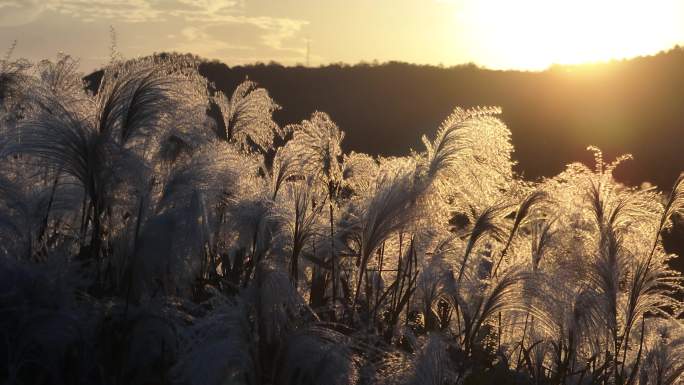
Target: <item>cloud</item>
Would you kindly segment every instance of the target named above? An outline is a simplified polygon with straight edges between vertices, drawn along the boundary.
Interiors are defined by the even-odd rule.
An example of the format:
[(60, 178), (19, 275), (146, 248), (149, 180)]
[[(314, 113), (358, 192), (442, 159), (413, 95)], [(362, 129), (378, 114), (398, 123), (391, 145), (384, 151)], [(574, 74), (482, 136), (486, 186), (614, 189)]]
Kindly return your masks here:
[(226, 23), (207, 23), (185, 27), (177, 34), (173, 36), (175, 42), (174, 51), (185, 52), (190, 51), (199, 55), (214, 58), (230, 58), (231, 62), (238, 62), (274, 60), (289, 62), (301, 61), (305, 51), (302, 39), (298, 37), (305, 23), (296, 21), (263, 17), (256, 18), (244, 17), (237, 17)]
[(131, 23), (157, 21), (163, 21), (165, 17), (163, 10), (155, 9), (151, 1), (139, 0), (119, 0), (115, 1), (103, 0), (63, 0), (57, 1), (53, 0), (48, 2), (47, 8), (53, 11), (79, 19), (86, 22), (94, 22), (100, 20), (115, 20), (125, 23)]
[(121, 49), (140, 54), (163, 51), (189, 52), (203, 56), (234, 62), (255, 59), (264, 61), (273, 59), (288, 62), (301, 61), (304, 54), (304, 41), (301, 37), (302, 30), (308, 25), (308, 21), (270, 15), (268, 9), (255, 14), (249, 10), (244, 0), (0, 0), (0, 27), (14, 28), (5, 30), (22, 37), (22, 45), (26, 43), (27, 31), (44, 31), (38, 38), (43, 42), (59, 40), (51, 31), (55, 28), (68, 28), (69, 32), (76, 31), (90, 35), (89, 31), (105, 30), (109, 24), (115, 27), (120, 38)]
[[(244, 14), (244, 5), (242, 1), (219, 0), (178, 0), (187, 7), (182, 9), (177, 8), (170, 11), (169, 15), (181, 18), (192, 25), (181, 30), (180, 39), (176, 44), (175, 50), (182, 51), (191, 50), (196, 53), (209, 56), (222, 56), (235, 51), (259, 51), (281, 59), (294, 60), (291, 54), (296, 54), (298, 59), (303, 53), (303, 49), (288, 46), (297, 36), (308, 23), (308, 21), (267, 16), (253, 16)], [(240, 35), (240, 44), (228, 43), (224, 40), (229, 37), (235, 42), (236, 32)]]
[[(247, 27), (252, 27), (259, 38), (261, 44), (266, 47), (278, 50), (290, 50), (285, 45), (286, 41), (290, 40), (296, 37), (308, 23), (307, 21), (282, 18), (276, 18), (264, 16), (260, 16), (256, 17), (240, 15), (225, 15), (219, 20), (214, 19), (202, 22), (202, 27), (193, 27), (204, 29), (214, 28), (227, 25), (231, 25)], [(206, 39), (216, 39), (212, 36), (220, 36), (220, 34), (205, 34), (202, 36)]]
[(229, 16), (242, 4), (235, 0), (47, 0), (46, 8), (84, 21), (113, 20), (123, 23), (161, 22), (176, 18), (187, 21), (198, 20), (206, 21), (219, 19), (224, 16)]
[(178, 0), (179, 4), (184, 4), (199, 10), (210, 13), (217, 13), (225, 11), (229, 11), (239, 6), (240, 7), (244, 6), (243, 2), (235, 0)]

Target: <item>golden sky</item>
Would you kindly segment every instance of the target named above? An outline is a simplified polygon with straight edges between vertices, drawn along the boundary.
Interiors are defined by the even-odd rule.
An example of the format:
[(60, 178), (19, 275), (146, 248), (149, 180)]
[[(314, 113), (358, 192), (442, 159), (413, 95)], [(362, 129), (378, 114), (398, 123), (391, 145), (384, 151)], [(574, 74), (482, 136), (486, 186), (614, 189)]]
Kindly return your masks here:
[(306, 62), (308, 40), (311, 65), (339, 62), (349, 63), (396, 60), (416, 63), (452, 65), (471, 62), (491, 68), (542, 69), (554, 63), (576, 63), (651, 54), (684, 42), (684, 0), (328, 0), (0, 0), (0, 49), (11, 46), (13, 40), (19, 41), (14, 55), (36, 60), (64, 51), (80, 58), (84, 70), (95, 69), (108, 61), (110, 41), (110, 25), (116, 29), (118, 49), (126, 58), (164, 51), (191, 52), (204, 57), (232, 64), (275, 61), (288, 65)]

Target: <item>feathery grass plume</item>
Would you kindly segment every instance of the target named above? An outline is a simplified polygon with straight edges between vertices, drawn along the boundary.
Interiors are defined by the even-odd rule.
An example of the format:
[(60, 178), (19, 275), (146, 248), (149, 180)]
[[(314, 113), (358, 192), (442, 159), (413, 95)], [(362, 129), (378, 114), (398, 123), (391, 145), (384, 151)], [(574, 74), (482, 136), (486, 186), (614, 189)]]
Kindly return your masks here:
[(50, 111), (42, 111), (36, 117), (24, 122), (14, 134), (9, 145), (3, 151), (4, 156), (20, 153), (30, 156), (30, 160), (35, 159), (38, 166), (72, 177), (82, 186), (94, 210), (92, 215), (93, 223), (92, 237), (90, 244), (93, 256), (99, 254), (102, 237), (102, 215), (106, 204), (106, 191), (113, 190), (112, 185), (115, 181), (113, 172), (118, 164), (125, 160), (125, 151), (104, 141), (94, 130), (92, 126), (57, 101), (50, 106)]
[[(252, 269), (258, 265), (267, 255), (272, 246), (272, 239), (277, 228), (273, 220), (272, 212), (273, 203), (266, 194), (255, 194), (251, 196), (245, 196), (238, 199), (230, 199), (227, 204), (227, 229), (235, 234), (227, 254), (228, 258), (224, 262), (224, 269), (229, 267), (236, 281), (245, 272), (244, 280), (249, 280)], [(250, 260), (245, 260), (246, 255)]]
[(352, 152), (343, 156), (342, 168), (343, 184), (343, 188), (347, 194), (352, 194), (357, 197), (368, 196), (373, 190), (379, 174), (379, 169), (377, 161), (369, 155), (361, 153), (357, 153), (352, 151)]
[(296, 331), (287, 336), (283, 342), (284, 346), (279, 353), (275, 362), (274, 383), (286, 385), (291, 385), (304, 383), (341, 385), (358, 383), (358, 375), (357, 360), (352, 351), (352, 342), (350, 337), (325, 327), (312, 326), (305, 329)]
[(619, 333), (618, 304), (620, 293), (620, 281), (625, 274), (626, 264), (625, 251), (622, 244), (621, 226), (627, 218), (628, 198), (609, 199), (613, 197), (603, 195), (612, 193), (610, 187), (605, 191), (600, 184), (592, 183), (590, 193), (590, 201), (599, 232), (598, 237), (597, 256), (592, 265), (591, 281), (598, 293), (600, 300), (598, 308), (610, 337), (610, 342), (605, 347), (606, 356), (612, 355), (613, 359), (612, 366), (612, 372), (617, 378), (619, 347)]
[(220, 297), (215, 300), (214, 309), (198, 320), (191, 326), (181, 344), (179, 358), (172, 371), (175, 383), (191, 385), (218, 385), (230, 381), (254, 384), (260, 375), (256, 359), (255, 344), (246, 305), (239, 297), (236, 301)]
[(552, 276), (542, 275), (536, 275), (538, 290), (544, 290), (555, 293), (554, 297), (546, 295), (539, 296), (530, 309), (531, 319), (528, 347), (523, 349), (529, 349), (536, 345), (540, 347), (535, 353), (539, 355), (535, 358), (536, 363), (546, 364), (549, 368), (549, 377), (563, 382), (567, 376), (578, 378), (571, 372), (570, 368), (575, 367), (579, 370), (596, 355), (602, 355), (603, 351), (598, 350), (592, 351), (587, 349), (594, 339), (601, 338), (596, 334), (603, 329), (602, 324), (604, 320), (597, 312), (601, 299), (592, 289), (581, 286), (576, 286), (572, 283), (559, 281)]
[(301, 124), (291, 125), (287, 130), (292, 132), (292, 140), (287, 143), (287, 147), (291, 147), (291, 154), (297, 154), (300, 172), (318, 184), (322, 185), (327, 192), (330, 247), (329, 246), (333, 293), (332, 303), (336, 303), (338, 274), (338, 263), (335, 252), (334, 240), (335, 236), (335, 211), (342, 182), (342, 167), (340, 160), (342, 154), (341, 143), (345, 135), (326, 113), (316, 111), (311, 115), (310, 119), (302, 121)]
[(673, 186), (666, 205), (663, 216), (663, 222), (666, 222), (670, 218), (672, 214), (679, 212), (684, 208), (684, 172), (678, 177)]
[[(28, 73), (33, 64), (24, 59), (12, 60), (12, 55), (17, 44), (15, 40), (0, 61), (0, 118), (0, 122), (9, 125), (14, 125), (18, 119), (20, 119), (21, 110), (27, 107), (24, 103), (32, 103), (28, 98), (31, 87), (36, 83), (32, 77)], [(5, 127), (0, 126), (0, 129)]]
[(284, 240), (289, 256), (290, 276), (296, 290), (298, 286), (300, 268), (299, 261), (302, 253), (308, 241), (316, 234), (319, 217), (324, 205), (324, 198), (317, 194), (309, 178), (305, 181), (300, 181), (287, 185), (286, 192), (274, 206), (273, 217), (279, 228), (278, 233)]
[(40, 205), (36, 205), (35, 197), (29, 197), (26, 191), (22, 191), (21, 186), (4, 177), (0, 177), (0, 206), (3, 210), (0, 214), (0, 238), (4, 241), (2, 246), (3, 254), (8, 257), (12, 256), (18, 259), (22, 254), (30, 258), (32, 242), (33, 230), (40, 215)]
[(657, 230), (651, 253), (651, 255), (655, 252), (661, 232), (669, 223), (669, 221), (673, 214), (681, 212), (684, 207), (684, 173), (681, 173), (675, 182), (673, 186), (663, 212), (660, 223)]
[(451, 369), (450, 361), (446, 351), (447, 345), (440, 336), (435, 334), (430, 335), (414, 358), (410, 369), (411, 373), (405, 383), (411, 385), (425, 384), (434, 385), (439, 385), (455, 381), (455, 374)]
[(422, 138), (426, 149), (425, 157), (421, 160), (419, 170), (424, 180), (423, 185), (430, 188), (430, 194), (426, 197), (434, 212), (441, 216), (434, 216), (436, 221), (449, 222), (454, 214), (465, 215), (473, 206), (482, 209), (501, 200), (503, 193), (509, 189), (512, 176), (510, 154), (512, 150), (510, 142), (510, 133), (506, 127), (495, 115), (500, 113), (499, 108), (477, 108), (465, 110), (456, 108), (440, 127), (434, 141)]
[(555, 233), (552, 229), (557, 217), (554, 218), (535, 223), (532, 228), (533, 235), (532, 240), (532, 244), (531, 263), (534, 271), (538, 270), (545, 253)]
[(427, 172), (431, 179), (440, 172), (456, 165), (461, 154), (460, 152), (470, 148), (473, 144), (472, 139), (474, 135), (469, 131), (473, 130), (473, 126), (487, 123), (487, 118), (500, 114), (501, 110), (495, 107), (481, 107), (465, 110), (457, 107), (440, 126), (436, 133), (434, 141), (430, 141), (426, 136), (422, 136), (422, 141), (426, 149)]
[(110, 139), (122, 144), (127, 142), (135, 135), (149, 135), (157, 128), (163, 125), (168, 111), (172, 111), (175, 106), (173, 77), (165, 76), (160, 68), (156, 67), (131, 68), (122, 68), (106, 71), (97, 94), (98, 99), (97, 118), (96, 126), (98, 131), (112, 136)]
[(95, 99), (97, 107), (95, 118), (97, 130), (113, 141), (129, 147), (137, 147), (140, 153), (155, 153), (155, 148), (148, 148), (151, 144), (159, 146), (163, 137), (177, 132), (187, 138), (209, 137), (210, 130), (203, 128), (208, 121), (206, 113), (209, 103), (209, 99), (206, 80), (199, 75), (197, 61), (180, 55), (157, 55), (150, 57), (112, 64), (104, 70)]
[(495, 241), (501, 241), (505, 236), (505, 232), (499, 222), (500, 218), (508, 206), (503, 204), (488, 207), (478, 215), (477, 215), (469, 235), (468, 241), (459, 270), (457, 281), (460, 283), (466, 271), (471, 253), (480, 239), (487, 235), (492, 237)]
[[(644, 246), (649, 247), (661, 213), (657, 205), (657, 198), (652, 191), (629, 189), (612, 180), (612, 170), (623, 158), (606, 166), (599, 155), (595, 172), (583, 166), (572, 166), (553, 181), (547, 181), (544, 188), (560, 207), (555, 211), (553, 234), (544, 246), (544, 264), (540, 266), (535, 255), (537, 247), (533, 245), (533, 282), (527, 291), (528, 301), (533, 307), (546, 307), (550, 315), (571, 314), (581, 292), (581, 322), (571, 329), (563, 318), (574, 319), (568, 315), (557, 319), (554, 326), (546, 321), (543, 314), (532, 311), (528, 329), (530, 337), (546, 330), (543, 340), (557, 341), (555, 350), (564, 353), (560, 360), (556, 359), (554, 371), (569, 376), (566, 366), (576, 360), (583, 376), (608, 376), (618, 382), (625, 381), (636, 372), (638, 366), (639, 334), (632, 329), (638, 324), (637, 303), (652, 307), (653, 314), (661, 313), (656, 298), (673, 289), (670, 285), (674, 278), (663, 272), (660, 283), (653, 286), (645, 285), (645, 261), (649, 253)], [(584, 337), (597, 332), (602, 336), (597, 339)], [(574, 345), (570, 344), (570, 329), (573, 333)], [(579, 364), (588, 359), (591, 367)], [(660, 302), (660, 306), (668, 308), (667, 302)], [(656, 272), (650, 279), (660, 275)]]
[[(635, 339), (638, 329), (639, 319), (642, 323), (648, 315), (668, 319), (679, 316), (683, 304), (672, 295), (682, 291), (681, 278), (677, 273), (667, 268), (667, 258), (661, 253), (649, 257), (639, 259), (627, 287), (626, 299), (621, 305), (621, 317), (624, 329), (620, 343), (623, 348), (622, 366), (621, 373), (622, 378), (627, 378), (628, 355), (631, 342), (632, 351), (636, 351), (644, 343)], [(641, 357), (637, 356), (631, 369), (632, 373), (628, 377), (635, 377), (638, 371)], [(643, 247), (639, 250), (641, 255), (645, 255), (647, 249)], [(639, 338), (643, 338), (643, 333)]]
[[(0, 238), (3, 242), (1, 248), (7, 257), (18, 258), (24, 257), (35, 258), (39, 252), (44, 257), (48, 247), (46, 233), (58, 230), (52, 226), (51, 219), (58, 221), (62, 220), (66, 221), (70, 220), (69, 215), (79, 208), (81, 197), (81, 191), (76, 191), (67, 184), (59, 186), (55, 181), (52, 185), (40, 183), (38, 178), (11, 176), (12, 179), (0, 175), (0, 230)], [(69, 235), (68, 230), (64, 229), (63, 235)]]
[(104, 216), (112, 206), (111, 195), (123, 178), (122, 169), (129, 175), (136, 175), (130, 171), (141, 169), (137, 157), (123, 146), (135, 133), (149, 134), (164, 123), (163, 115), (169, 106), (169, 78), (155, 66), (141, 69), (125, 70), (120, 68), (106, 72), (92, 108), (82, 103), (77, 106), (86, 110), (74, 110), (73, 105), (66, 105), (55, 96), (46, 98), (37, 114), (23, 124), (14, 136), (13, 144), (5, 149), (5, 153), (25, 153), (35, 158), (48, 168), (74, 177), (81, 183), (90, 201), (92, 226), (90, 248), (91, 255), (97, 256), (101, 250), (103, 239), (103, 224)]
[(271, 181), (272, 199), (275, 201), (280, 190), (286, 181), (293, 179), (297, 176), (302, 175), (301, 170), (299, 154), (298, 155), (296, 149), (289, 145), (287, 145), (277, 149), (273, 159), (270, 175), (271, 177)]
[(437, 251), (428, 262), (423, 264), (416, 284), (415, 301), (421, 305), (420, 309), (425, 320), (425, 329), (429, 331), (435, 330), (444, 325), (445, 319), (440, 319), (440, 315), (436, 306), (440, 300), (448, 301), (448, 288), (453, 278), (453, 272), (452, 268), (444, 259), (445, 253)]
[(505, 257), (509, 247), (521, 224), (530, 214), (535, 207), (544, 201), (548, 199), (547, 193), (543, 191), (535, 191), (528, 195), (520, 204), (515, 214), (514, 223), (504, 247), (499, 258), (494, 267), (492, 275), (496, 275), (501, 263)]
[(303, 173), (321, 179), (322, 184), (339, 183), (341, 176), (341, 166), (339, 160), (342, 154), (341, 143), (345, 135), (326, 113), (315, 111), (310, 118), (290, 127), (293, 134), (292, 140), (288, 142), (288, 146), (292, 146), (292, 152), (296, 153), (300, 160), (299, 164), (303, 169)]
[(18, 61), (13, 61), (12, 56), (17, 45), (17, 41), (15, 39), (0, 60), (0, 75), (3, 82), (1, 83), (3, 86), (0, 95), (4, 96), (7, 89), (6, 87), (13, 86), (12, 82), (16, 80), (15, 76), (23, 73), (30, 66), (28, 62), (24, 60)]
[(641, 355), (636, 356), (635, 368), (628, 374), (629, 359), (633, 359), (634, 345), (630, 346), (630, 337), (639, 317), (643, 318), (646, 312), (668, 315), (662, 309), (678, 305), (662, 300), (662, 294), (676, 289), (677, 285), (671, 286), (673, 279), (661, 266), (650, 266), (654, 250), (650, 253), (642, 246), (650, 242), (646, 235), (655, 231), (659, 211), (651, 204), (655, 199), (650, 191), (637, 191), (619, 187), (612, 179), (612, 170), (627, 157), (620, 157), (609, 165), (604, 164), (600, 151), (596, 150), (597, 166), (594, 176), (590, 176), (587, 193), (590, 209), (596, 228), (596, 256), (590, 265), (589, 281), (599, 300), (594, 308), (605, 329), (606, 340), (602, 348), (609, 375), (618, 383), (635, 377)]
[(414, 210), (418, 196), (414, 184), (415, 166), (411, 162), (404, 164), (397, 164), (395, 169), (389, 170), (379, 176), (375, 193), (363, 208), (358, 221), (354, 226), (353, 237), (359, 247), (358, 272), (357, 282), (352, 303), (352, 313), (358, 300), (361, 289), (361, 284), (364, 278), (369, 258), (385, 239), (408, 223), (414, 215)]
[(483, 327), (492, 321), (493, 315), (511, 310), (524, 310), (524, 304), (521, 299), (522, 282), (526, 279), (527, 275), (522, 268), (508, 268), (498, 276), (493, 278), (483, 286), (477, 278), (468, 278), (466, 282), (455, 282), (455, 287), (451, 288), (451, 299), (453, 307), (458, 307), (462, 321), (462, 331), (459, 337), (467, 355), (482, 340)]
[(240, 178), (257, 172), (257, 164), (254, 160), (242, 156), (231, 146), (223, 142), (215, 141), (199, 148), (189, 160), (184, 164), (177, 165), (172, 171), (163, 189), (160, 203), (162, 207), (179, 205), (183, 202), (188, 202), (196, 192), (200, 192), (213, 205), (226, 196), (230, 196), (239, 192)]
[(447, 163), (448, 167), (442, 169), (440, 178), (432, 182), (436, 186), (435, 190), (452, 204), (451, 210), (466, 215), (472, 206), (481, 210), (498, 202), (503, 198), (502, 193), (509, 190), (513, 177), (511, 154), (513, 150), (511, 142), (511, 133), (501, 120), (495, 117), (500, 111), (496, 108), (479, 109), (467, 110), (457, 109), (452, 116), (455, 122), (461, 121), (459, 128), (450, 134), (460, 138), (458, 142), (467, 146), (452, 154)]
[(658, 320), (650, 320), (648, 328), (643, 328), (648, 335), (647, 340), (648, 345), (645, 349), (644, 365), (640, 373), (639, 384), (669, 384), (667, 385), (679, 384), (684, 378), (684, 338), (680, 324), (676, 321), (670, 320), (666, 321)]
[(197, 192), (186, 205), (170, 208), (152, 216), (143, 223), (132, 259), (128, 262), (127, 273), (131, 279), (126, 290), (131, 292), (126, 297), (138, 302), (143, 295), (152, 295), (159, 290), (168, 295), (178, 295), (187, 294), (194, 282), (206, 272), (205, 261), (200, 257), (209, 237), (202, 200)]
[(254, 300), (255, 306), (259, 306), (260, 321), (262, 326), (259, 337), (268, 343), (275, 342), (295, 329), (297, 325), (305, 320), (304, 313), (307, 309), (303, 299), (292, 284), (289, 275), (275, 265), (265, 261), (257, 268), (261, 268), (261, 279), (260, 286), (253, 286), (252, 296), (259, 296), (258, 300)]
[(176, 164), (179, 160), (183, 160), (187, 161), (200, 146), (197, 146), (197, 141), (193, 138), (180, 132), (171, 132), (162, 137), (158, 146), (158, 156), (161, 162), (170, 166)]
[(218, 135), (227, 141), (237, 143), (240, 147), (249, 149), (251, 145), (255, 145), (260, 151), (264, 152), (272, 148), (275, 135), (279, 132), (278, 126), (272, 119), (272, 113), (280, 108), (271, 98), (266, 90), (260, 87), (254, 82), (245, 79), (233, 92), (229, 100), (221, 91), (214, 96), (213, 101), (219, 106), (222, 117), (221, 127), (224, 131)]
[(106, 152), (111, 149), (103, 143), (88, 121), (83, 121), (73, 112), (55, 100), (50, 111), (41, 111), (31, 119), (23, 123), (19, 130), (14, 133), (13, 142), (3, 150), (5, 156), (17, 153), (26, 153), (35, 157), (47, 168), (73, 176), (88, 190), (96, 183), (90, 179), (97, 177), (100, 173), (95, 170), (98, 166), (94, 163), (103, 164), (99, 167), (104, 167), (106, 163)]
[(63, 54), (59, 54), (55, 62), (48, 60), (43, 60), (36, 64), (36, 70), (39, 74), (41, 90), (52, 95), (51, 97), (56, 98), (66, 105), (71, 106), (72, 109), (77, 110), (76, 103), (89, 103), (90, 101), (85, 91), (85, 85), (83, 79), (83, 74), (78, 71), (79, 61), (68, 55)]

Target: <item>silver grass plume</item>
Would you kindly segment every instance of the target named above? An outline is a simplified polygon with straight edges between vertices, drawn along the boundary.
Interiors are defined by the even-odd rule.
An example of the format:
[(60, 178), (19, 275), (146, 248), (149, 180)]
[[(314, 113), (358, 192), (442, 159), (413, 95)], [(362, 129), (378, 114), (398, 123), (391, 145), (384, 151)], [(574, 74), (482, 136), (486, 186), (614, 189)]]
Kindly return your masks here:
[(358, 358), (354, 356), (352, 338), (325, 327), (312, 326), (293, 332), (284, 339), (284, 347), (277, 357), (275, 376), (276, 384), (290, 385), (306, 382), (317, 384), (325, 383), (335, 385), (355, 384), (358, 380)]
[(293, 285), (287, 273), (274, 264), (264, 261), (260, 265), (261, 281), (259, 286), (253, 285), (251, 295), (258, 296), (258, 300), (252, 299), (257, 307), (261, 318), (259, 321), (261, 325), (259, 338), (269, 342), (277, 341), (280, 336), (286, 335), (295, 329), (309, 309), (305, 305), (304, 301)]
[(247, 158), (242, 156), (231, 146), (223, 142), (209, 142), (197, 150), (194, 154), (185, 164), (177, 165), (172, 171), (163, 189), (160, 203), (162, 207), (172, 205), (177, 205), (188, 201), (195, 192), (200, 192), (213, 205), (226, 196), (237, 194), (240, 177), (256, 172), (256, 163)]
[(272, 146), (275, 135), (279, 133), (278, 125), (272, 120), (272, 115), (279, 107), (271, 98), (266, 90), (260, 87), (254, 82), (245, 79), (233, 92), (229, 100), (224, 94), (219, 92), (214, 98), (214, 102), (219, 106), (222, 116), (225, 133), (221, 136), (229, 141), (234, 142), (244, 148), (248, 148), (250, 141), (262, 151), (268, 151)]
[(59, 54), (56, 61), (44, 60), (40, 61), (36, 66), (40, 80), (39, 84), (41, 89), (37, 93), (41, 96), (49, 95), (74, 108), (76, 103), (90, 103), (89, 97), (86, 93), (83, 78), (83, 74), (78, 71), (79, 61), (68, 55), (63, 54)]
[(673, 186), (664, 209), (655, 237), (654, 243), (649, 258), (649, 263), (656, 249), (661, 231), (665, 228), (673, 214), (681, 212), (684, 207), (684, 172), (678, 177)]
[(483, 286), (474, 278), (470, 278), (465, 282), (454, 282), (454, 286), (450, 289), (452, 306), (460, 308), (463, 323), (460, 339), (467, 353), (477, 342), (483, 326), (492, 321), (493, 316), (498, 313), (503, 313), (509, 310), (525, 310), (525, 305), (521, 300), (522, 283), (527, 277), (527, 273), (521, 268), (508, 268), (498, 276), (493, 278)]
[(377, 185), (375, 194), (364, 208), (354, 230), (356, 241), (359, 246), (359, 274), (352, 304), (352, 311), (359, 298), (362, 281), (365, 275), (366, 266), (371, 255), (389, 235), (408, 224), (414, 214), (414, 210), (418, 196), (414, 183), (415, 179), (415, 170), (410, 167), (402, 167), (380, 176)]
[(495, 265), (492, 274), (494, 277), (497, 273), (500, 265), (504, 259), (513, 239), (524, 220), (526, 220), (532, 211), (537, 206), (546, 200), (548, 200), (548, 195), (546, 192), (537, 190), (528, 195), (520, 204), (516, 211), (513, 225), (503, 249), (498, 260)]
[(126, 143), (135, 135), (148, 135), (154, 132), (167, 123), (168, 111), (173, 111), (176, 103), (175, 91), (179, 85), (174, 83), (175, 79), (171, 76), (165, 76), (162, 65), (130, 69), (118, 67), (106, 71), (97, 94), (97, 104), (96, 127), (99, 132), (111, 136), (112, 140), (122, 144)]
[(411, 372), (408, 379), (405, 383), (408, 385), (420, 385), (424, 384), (431, 385), (440, 385), (454, 381), (456, 376), (450, 366), (450, 361), (446, 350), (447, 345), (440, 336), (434, 334), (429, 336), (427, 340), (415, 357), (412, 363)]
[(682, 332), (681, 325), (672, 321), (653, 324), (648, 329), (655, 329), (650, 339), (652, 339), (652, 345), (648, 347), (644, 360), (644, 364), (639, 381), (639, 385), (649, 385), (653, 384), (664, 385), (669, 385), (680, 384), (684, 378), (684, 336)]
[(488, 117), (502, 113), (500, 109), (495, 107), (479, 107), (466, 110), (457, 107), (452, 113), (440, 126), (433, 141), (431, 141), (424, 135), (421, 140), (426, 148), (427, 163), (428, 165), (427, 170), (429, 177), (434, 177), (441, 171), (455, 165), (462, 151), (469, 148), (472, 144), (469, 138), (468, 132), (464, 129), (470, 125), (475, 125), (484, 123), (481, 118)]
[[(27, 60), (21, 59), (15, 60), (11, 58), (18, 42), (14, 41), (0, 61), (0, 122), (14, 125), (20, 118), (19, 110), (32, 100), (28, 98), (32, 96), (30, 92), (33, 85), (37, 83), (28, 73), (32, 66)], [(1, 129), (5, 128), (0, 126)]]
[(172, 372), (177, 383), (192, 385), (218, 385), (223, 384), (228, 380), (253, 384), (259, 376), (253, 337), (248, 318), (247, 306), (241, 298), (234, 302), (226, 298), (219, 297), (213, 301), (215, 308), (199, 320), (191, 327), (182, 343), (178, 361), (175, 365)]
[(278, 148), (274, 156), (273, 162), (270, 173), (272, 194), (271, 198), (275, 201), (280, 190), (286, 181), (302, 175), (301, 168), (301, 161), (297, 153), (296, 149), (289, 145)]
[(345, 135), (326, 113), (316, 111), (312, 114), (310, 118), (297, 125), (292, 125), (290, 129), (293, 134), (293, 138), (287, 145), (292, 147), (292, 152), (298, 154), (299, 163), (305, 175), (312, 175), (318, 178), (322, 178), (323, 183), (326, 184), (337, 181), (341, 178), (341, 166), (338, 160), (342, 153), (341, 143)]
[(495, 240), (500, 241), (504, 238), (505, 233), (499, 221), (507, 208), (507, 205), (499, 204), (487, 208), (480, 213), (476, 218), (471, 230), (458, 274), (457, 281), (461, 281), (468, 265), (470, 255), (480, 239), (487, 235), (492, 236)]
[(369, 155), (361, 153), (357, 153), (352, 151), (352, 152), (343, 156), (342, 169), (343, 187), (348, 189), (353, 194), (358, 197), (370, 195), (375, 186), (379, 173), (379, 169), (377, 161)]
[(282, 202), (275, 202), (273, 216), (274, 220), (279, 226), (279, 233), (284, 240), (289, 253), (290, 275), (295, 287), (298, 285), (300, 267), (299, 262), (305, 247), (309, 240), (317, 233), (317, 221), (324, 206), (324, 198), (317, 194), (310, 179), (303, 181), (294, 182), (288, 186), (287, 193)]

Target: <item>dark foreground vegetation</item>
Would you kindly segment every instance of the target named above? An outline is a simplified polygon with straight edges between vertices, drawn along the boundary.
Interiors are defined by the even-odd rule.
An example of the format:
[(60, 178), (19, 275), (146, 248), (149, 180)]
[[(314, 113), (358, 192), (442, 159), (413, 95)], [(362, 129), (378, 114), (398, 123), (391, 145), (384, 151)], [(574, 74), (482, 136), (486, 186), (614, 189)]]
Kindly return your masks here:
[[(669, 195), (647, 188), (630, 188), (614, 181), (613, 172), (628, 156), (605, 161), (600, 150), (591, 147), (592, 165), (573, 163), (555, 177), (529, 183), (513, 174), (511, 134), (494, 108), (455, 109), (433, 134), (422, 138), (422, 149), (401, 157), (376, 157), (340, 149), (344, 134), (326, 113), (315, 112), (297, 124), (277, 124), (272, 117), (278, 107), (266, 90), (247, 80), (224, 95), (198, 73), (196, 61), (184, 56), (152, 57), (125, 62), (114, 61), (105, 69), (95, 93), (86, 92), (75, 62), (66, 55), (52, 62), (29, 63), (7, 57), (0, 65), (0, 291), (0, 379), (7, 384), (678, 384), (684, 371), (684, 335), (677, 295), (682, 289), (680, 274), (669, 269), (660, 236), (684, 205), (684, 179), (677, 179)], [(385, 117), (396, 111), (377, 111)]]

